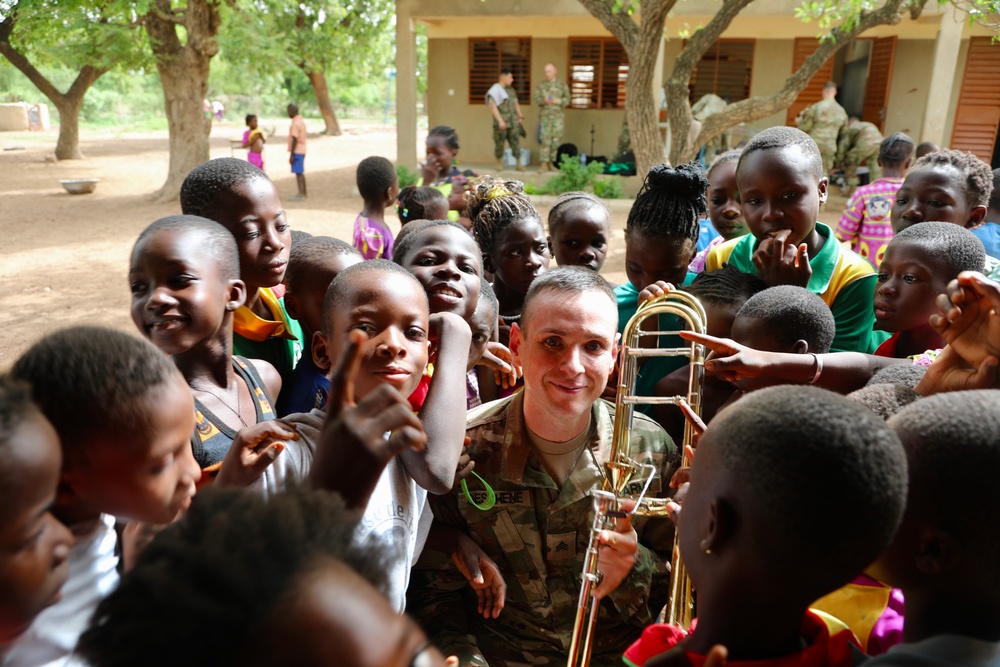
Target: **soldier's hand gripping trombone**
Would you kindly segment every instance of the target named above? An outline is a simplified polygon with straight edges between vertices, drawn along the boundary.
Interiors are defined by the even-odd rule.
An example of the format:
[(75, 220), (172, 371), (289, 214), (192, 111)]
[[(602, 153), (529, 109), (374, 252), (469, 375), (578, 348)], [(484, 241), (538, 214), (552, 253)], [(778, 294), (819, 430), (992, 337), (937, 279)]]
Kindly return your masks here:
[[(593, 590), (602, 578), (598, 565), (599, 534), (601, 530), (610, 529), (616, 519), (632, 515), (651, 517), (669, 516), (667, 498), (647, 498), (646, 493), (656, 472), (654, 465), (637, 463), (629, 457), (631, 429), (635, 404), (676, 404), (685, 399), (693, 412), (700, 415), (704, 372), (705, 350), (703, 345), (690, 341), (681, 347), (665, 348), (640, 346), (641, 338), (677, 335), (677, 330), (659, 330), (659, 315), (678, 316), (690, 331), (706, 333), (707, 318), (701, 303), (686, 291), (674, 290), (643, 303), (626, 325), (618, 355), (619, 369), (613, 440), (602, 487), (592, 491), (595, 515), (585, 559), (577, 611), (567, 662), (568, 667), (585, 667), (589, 666), (599, 602), (593, 597)], [(682, 356), (690, 358), (687, 396), (666, 397), (638, 396), (634, 394), (640, 358)], [(669, 598), (665, 621), (688, 629), (693, 613), (692, 585), (680, 558), (675, 530)], [(622, 511), (622, 500), (626, 499), (630, 481), (641, 473), (646, 475), (646, 482), (632, 510)], [(695, 433), (690, 421), (686, 420), (681, 452), (694, 443)], [(652, 330), (643, 330), (642, 324), (653, 317), (658, 325)]]

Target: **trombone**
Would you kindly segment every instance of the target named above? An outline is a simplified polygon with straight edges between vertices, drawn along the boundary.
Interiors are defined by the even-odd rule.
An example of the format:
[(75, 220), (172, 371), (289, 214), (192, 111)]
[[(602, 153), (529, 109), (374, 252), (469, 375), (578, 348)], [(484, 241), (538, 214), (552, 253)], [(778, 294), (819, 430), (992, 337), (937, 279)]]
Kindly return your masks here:
[[(642, 326), (646, 320), (654, 318), (658, 325), (660, 315), (678, 316), (690, 331), (706, 333), (707, 317), (701, 303), (688, 292), (673, 290), (643, 304), (625, 326), (619, 357), (620, 366), (616, 402), (613, 440), (609, 460), (605, 465), (603, 488), (593, 490), (594, 520), (585, 557), (578, 605), (567, 662), (568, 667), (587, 667), (590, 662), (593, 635), (599, 606), (591, 593), (602, 577), (597, 567), (600, 530), (611, 529), (615, 519), (633, 515), (649, 517), (667, 517), (669, 500), (664, 498), (647, 498), (646, 493), (656, 472), (655, 465), (637, 463), (629, 457), (631, 428), (636, 404), (678, 404), (684, 399), (696, 414), (701, 414), (701, 397), (704, 380), (705, 347), (692, 341), (675, 348), (641, 347), (641, 338), (677, 335), (678, 330), (644, 330)], [(686, 396), (659, 397), (634, 395), (640, 358), (683, 356), (689, 358), (689, 376)], [(692, 621), (694, 603), (691, 583), (680, 557), (677, 536), (675, 532), (670, 583), (670, 599), (665, 612), (666, 622), (688, 629)], [(629, 482), (640, 473), (646, 473), (646, 483), (631, 512), (621, 510), (621, 500), (626, 499)], [(683, 454), (685, 447), (693, 443), (694, 429), (686, 420), (682, 445), (682, 465), (689, 465)]]

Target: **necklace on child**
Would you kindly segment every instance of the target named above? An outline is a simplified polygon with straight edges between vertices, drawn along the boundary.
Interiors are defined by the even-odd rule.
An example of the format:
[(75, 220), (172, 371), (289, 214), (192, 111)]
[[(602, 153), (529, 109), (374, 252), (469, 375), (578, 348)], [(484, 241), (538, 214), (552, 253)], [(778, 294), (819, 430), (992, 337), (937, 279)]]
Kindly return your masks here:
[(216, 398), (222, 405), (236, 416), (243, 427), (248, 427), (248, 425), (242, 416), (241, 393), (238, 382), (236, 385), (237, 403), (237, 409), (235, 410), (221, 397), (214, 392), (206, 388), (198, 388), (198, 390), (209, 394)]

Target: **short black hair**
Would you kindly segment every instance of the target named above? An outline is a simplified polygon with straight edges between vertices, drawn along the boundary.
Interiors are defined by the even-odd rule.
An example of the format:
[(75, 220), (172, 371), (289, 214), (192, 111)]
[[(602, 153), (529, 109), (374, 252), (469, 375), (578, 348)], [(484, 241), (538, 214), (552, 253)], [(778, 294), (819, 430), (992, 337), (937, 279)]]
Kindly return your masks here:
[(940, 150), (939, 146), (933, 142), (927, 141), (919, 143), (916, 149), (915, 154), (918, 159), (933, 152)]
[(710, 182), (712, 172), (719, 166), (731, 162), (735, 162), (738, 164), (739, 159), (743, 152), (742, 148), (736, 148), (717, 155), (708, 168), (706, 172), (706, 176)]
[(707, 210), (706, 194), (709, 183), (700, 165), (696, 161), (673, 168), (665, 164), (655, 165), (649, 171), (628, 215), (625, 228), (625, 236), (628, 240), (631, 233), (637, 231), (650, 239), (684, 239), (696, 241), (700, 233), (699, 219)]
[(215, 220), (217, 216), (220, 195), (231, 192), (237, 187), (258, 179), (270, 180), (263, 171), (245, 160), (224, 157), (210, 160), (192, 169), (182, 183), (180, 194), (180, 202), (182, 213), (189, 215), (195, 215)]
[(836, 324), (830, 309), (822, 299), (805, 288), (789, 285), (779, 285), (765, 290), (749, 298), (737, 313), (736, 318), (747, 318), (759, 321), (776, 341), (784, 348), (792, 347), (797, 340), (805, 340), (809, 345), (809, 352), (820, 353), (829, 352), (836, 330)]
[(988, 206), (993, 188), (993, 175), (989, 165), (972, 153), (951, 149), (940, 149), (919, 158), (913, 166), (911, 172), (918, 169), (927, 168), (933, 169), (940, 166), (950, 166), (956, 168), (966, 180), (964, 189), (967, 201), (973, 206)]
[(396, 205), (396, 211), (402, 226), (413, 221), (428, 219), (425, 212), (428, 204), (436, 200), (443, 200), (447, 206), (447, 199), (443, 193), (432, 187), (407, 186), (400, 191)]
[(30, 386), (7, 375), (0, 375), (0, 451), (8, 445), (10, 436), (33, 412), (38, 412), (38, 408), (31, 399)]
[(387, 192), (397, 181), (396, 169), (388, 159), (378, 156), (370, 156), (362, 160), (358, 165), (356, 171), (356, 183), (359, 193), (365, 201), (382, 201), (385, 197)]
[(477, 305), (477, 310), (479, 305), (485, 303), (489, 310), (491, 321), (496, 322), (499, 315), (499, 302), (491, 283), (481, 276), (479, 302)]
[(393, 252), (393, 261), (401, 265), (407, 256), (419, 247), (418, 242), (422, 231), (436, 227), (451, 227), (461, 231), (463, 235), (469, 238), (477, 248), (476, 260), (480, 265), (480, 273), (482, 273), (482, 257), (478, 253), (478, 245), (462, 225), (448, 220), (424, 220), (405, 227), (406, 233), (401, 232), (397, 237)]
[(503, 66), (501, 69), (500, 73), (501, 75), (506, 74), (512, 74), (514, 73), (510, 66)]
[(453, 151), (459, 151), (459, 138), (455, 129), (449, 126), (439, 125), (429, 130), (428, 137), (438, 137), (443, 139), (448, 147)]
[(143, 664), (151, 667), (180, 665), (214, 667), (245, 664), (244, 648), (264, 632), (273, 615), (296, 590), (296, 581), (330, 561), (343, 563), (378, 589), (385, 591), (386, 552), (378, 545), (353, 539), (357, 519), (336, 494), (302, 488), (265, 498), (239, 489), (211, 489), (199, 494), (185, 518), (165, 528), (141, 553), (133, 569), (123, 576), (119, 585), (98, 606), (87, 631), (81, 636), (78, 651), (94, 667), (120, 667)]
[(551, 208), (548, 215), (548, 233), (553, 236), (562, 223), (566, 214), (576, 208), (593, 208), (601, 210), (607, 218), (610, 226), (610, 212), (606, 204), (599, 198), (592, 194), (580, 191), (562, 193)]
[(607, 296), (611, 302), (617, 306), (617, 301), (610, 283), (596, 272), (584, 267), (572, 265), (558, 267), (552, 270), (544, 272), (533, 280), (525, 295), (522, 306), (521, 327), (525, 327), (530, 304), (540, 293), (551, 291), (567, 294), (578, 294), (591, 291), (599, 292)]
[(335, 277), (328, 288), (324, 299), (322, 312), (323, 322), (323, 333), (328, 336), (333, 333), (330, 329), (333, 314), (338, 305), (343, 302), (346, 295), (356, 277), (364, 273), (393, 273), (403, 275), (414, 282), (419, 289), (420, 294), (425, 294), (423, 287), (410, 272), (390, 260), (380, 259), (370, 259), (346, 268)]
[[(993, 180), (993, 187), (989, 202), (989, 209), (995, 211), (1000, 211), (1000, 169), (996, 169), (992, 172)], [(1000, 224), (1000, 220), (999, 219), (996, 223)]]
[(912, 243), (946, 262), (949, 275), (941, 277), (949, 281), (956, 278), (961, 271), (983, 271), (986, 263), (986, 255), (983, 243), (976, 235), (961, 226), (943, 222), (922, 222), (910, 226), (897, 233), (890, 242), (889, 247), (906, 243)]
[(716, 415), (700, 442), (699, 455), (710, 447), (735, 483), (746, 491), (736, 501), (760, 523), (740, 526), (755, 550), (745, 555), (749, 565), (766, 563), (772, 577), (784, 572), (804, 572), (810, 581), (787, 582), (815, 598), (844, 585), (874, 561), (888, 545), (901, 519), (906, 497), (906, 458), (896, 434), (880, 419), (855, 401), (818, 387), (785, 385), (756, 390)]
[(759, 276), (741, 271), (732, 264), (725, 264), (722, 268), (701, 273), (684, 289), (702, 301), (725, 306), (742, 306), (748, 299), (765, 290), (767, 286)]
[(750, 154), (758, 151), (799, 147), (807, 160), (809, 170), (818, 182), (826, 178), (822, 157), (817, 144), (808, 134), (796, 128), (784, 126), (775, 126), (762, 131), (749, 140), (744, 147), (739, 161), (738, 170)]
[(204, 237), (198, 245), (208, 251), (208, 256), (215, 264), (224, 280), (235, 280), (240, 279), (239, 252), (235, 238), (227, 228), (214, 220), (194, 215), (172, 215), (154, 221), (141, 232), (133, 247), (133, 253), (136, 246), (146, 238), (161, 231), (172, 230), (184, 232), (198, 232)]
[(884, 382), (875, 384), (870, 383), (863, 387), (848, 394), (848, 398), (855, 400), (869, 409), (883, 420), (887, 420), (908, 405), (920, 399), (921, 395), (911, 387), (905, 385)]
[(884, 166), (896, 168), (900, 167), (908, 160), (913, 159), (914, 149), (914, 140), (903, 132), (895, 132), (884, 139), (880, 144), (879, 159)]
[(325, 266), (329, 257), (339, 254), (362, 258), (361, 253), (350, 244), (340, 239), (324, 236), (312, 236), (292, 243), (284, 280), (288, 292), (294, 292), (298, 289), (300, 279), (313, 270)]
[(888, 422), (902, 440), (909, 463), (910, 498), (924, 500), (918, 504), (922, 511), (930, 514), (929, 520), (955, 534), (973, 551), (983, 555), (977, 559), (990, 567), (990, 571), (981, 573), (984, 578), (982, 585), (996, 588), (1000, 582), (1000, 537), (995, 528), (1000, 521), (1000, 486), (996, 482), (1000, 469), (1000, 390), (976, 390), (934, 394), (908, 407)]
[(252, 120), (256, 120), (257, 116), (254, 114), (247, 114), (245, 117), (245, 124), (248, 125)]
[(927, 371), (927, 367), (907, 362), (908, 363), (896, 363), (885, 367), (876, 372), (867, 383), (867, 385), (884, 384), (889, 384), (900, 385), (912, 388), (916, 387)]
[(488, 175), (484, 175), (472, 183), (471, 189), (465, 193), (466, 213), (472, 221), (474, 235), (484, 255), (489, 256), (494, 252), (497, 240), (503, 232), (516, 221), (530, 219), (541, 221), (540, 215), (524, 192), (524, 184), (516, 180), (508, 180)]
[(298, 229), (290, 229), (291, 237), (291, 242), (293, 246), (307, 238), (311, 238), (313, 235), (308, 232)]
[(112, 435), (120, 440), (129, 440), (128, 435), (142, 433), (148, 424), (148, 410), (136, 410), (137, 403), (155, 389), (181, 376), (169, 358), (147, 341), (112, 329), (90, 326), (68, 328), (46, 336), (37, 342), (16, 361), (11, 371), (11, 376), (32, 386), (32, 398), (59, 434), (64, 451)]

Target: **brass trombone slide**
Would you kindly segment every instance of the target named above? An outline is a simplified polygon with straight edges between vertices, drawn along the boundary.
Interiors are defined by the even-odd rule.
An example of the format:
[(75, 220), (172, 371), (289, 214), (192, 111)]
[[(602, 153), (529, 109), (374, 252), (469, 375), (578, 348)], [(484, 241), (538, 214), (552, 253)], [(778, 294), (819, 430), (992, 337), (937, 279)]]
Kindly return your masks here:
[[(598, 564), (599, 531), (612, 528), (615, 519), (629, 515), (659, 517), (668, 515), (668, 498), (646, 498), (646, 492), (656, 472), (654, 466), (641, 464), (629, 458), (631, 428), (636, 404), (676, 404), (685, 399), (695, 414), (701, 414), (701, 396), (704, 379), (705, 347), (690, 341), (682, 347), (662, 348), (640, 346), (641, 338), (677, 335), (678, 330), (643, 330), (642, 325), (648, 319), (666, 315), (678, 316), (690, 331), (706, 333), (707, 317), (701, 303), (693, 296), (681, 290), (674, 290), (644, 303), (625, 326), (619, 356), (619, 381), (617, 391), (613, 440), (602, 487), (592, 492), (595, 514), (583, 569), (579, 600), (567, 662), (568, 667), (587, 667), (590, 662), (598, 605), (591, 592), (601, 579)], [(640, 358), (683, 356), (689, 359), (688, 395), (667, 397), (639, 396), (634, 394)], [(680, 557), (675, 533), (670, 584), (670, 598), (665, 616), (667, 622), (688, 629), (693, 616), (692, 586)], [(635, 506), (629, 513), (621, 510), (621, 500), (631, 497), (626, 493), (630, 481), (641, 472), (648, 476), (642, 492), (635, 500)], [(686, 419), (681, 457), (686, 446), (693, 443), (695, 432)]]

